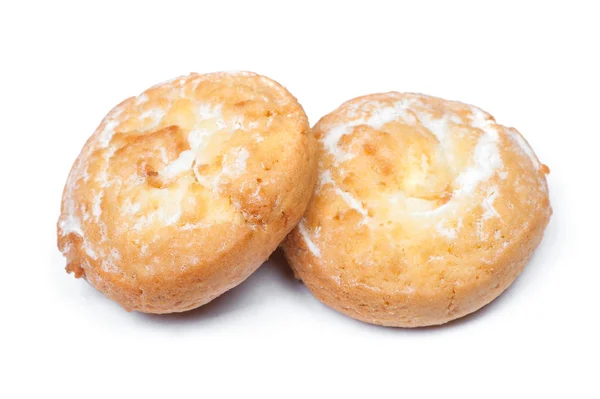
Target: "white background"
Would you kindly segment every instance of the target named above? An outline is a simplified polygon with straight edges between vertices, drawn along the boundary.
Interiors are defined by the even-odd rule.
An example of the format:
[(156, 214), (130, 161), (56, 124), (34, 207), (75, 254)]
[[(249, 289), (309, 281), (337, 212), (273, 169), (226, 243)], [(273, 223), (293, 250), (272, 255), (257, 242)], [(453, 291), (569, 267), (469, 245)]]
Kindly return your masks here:
[[(600, 130), (600, 30), (594, 2), (456, 2), (325, 2), (195, 2), (166, 1), (162, 4), (114, 2), (5, 1), (0, 7), (1, 195), (1, 283), (0, 397), (158, 397), (167, 398), (190, 397), (476, 397), (599, 397), (599, 229), (598, 185)], [(201, 309), (180, 315), (154, 316), (126, 312), (84, 283), (63, 272), (65, 262), (55, 246), (55, 228), (63, 185), (74, 158), (106, 112), (123, 99), (161, 81), (186, 73), (249, 69), (282, 82), (303, 104), (312, 124), (346, 100), (359, 95), (390, 90), (421, 92), (477, 105), (493, 114), (500, 123), (519, 128), (551, 171), (549, 183), (554, 214), (540, 248), (522, 275), (506, 293), (481, 311), (442, 327), (413, 330), (383, 328), (356, 322), (322, 306), (292, 275), (279, 252), (245, 283)]]

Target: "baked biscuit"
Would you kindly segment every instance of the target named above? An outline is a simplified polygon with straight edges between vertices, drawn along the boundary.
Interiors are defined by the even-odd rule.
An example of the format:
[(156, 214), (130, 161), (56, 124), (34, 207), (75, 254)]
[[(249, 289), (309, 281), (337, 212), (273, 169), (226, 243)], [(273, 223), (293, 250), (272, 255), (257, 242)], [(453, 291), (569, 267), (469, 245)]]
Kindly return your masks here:
[(473, 106), (423, 95), (392, 92), (365, 96), (348, 101), (318, 122), (313, 131), (318, 140), (319, 181), (305, 216), (283, 244), (284, 252), (295, 273), (321, 302), (347, 315), (366, 322), (388, 326), (412, 327), (442, 324), (470, 313), (489, 303), (508, 287), (522, 270), (540, 241), (551, 214), (546, 178), (549, 169), (540, 162), (529, 145), (517, 130), (497, 124), (489, 114)]
[(150, 88), (138, 96), (127, 99), (110, 111), (84, 146), (71, 171), (65, 187), (58, 227), (58, 246), (67, 259), (67, 271), (84, 278), (92, 285), (128, 310), (157, 313), (186, 311), (206, 303), (243, 281), (268, 257), (301, 217), (308, 203), (316, 181), (316, 142), (311, 134), (306, 115), (294, 97), (278, 83), (253, 73), (234, 73), (192, 74)]

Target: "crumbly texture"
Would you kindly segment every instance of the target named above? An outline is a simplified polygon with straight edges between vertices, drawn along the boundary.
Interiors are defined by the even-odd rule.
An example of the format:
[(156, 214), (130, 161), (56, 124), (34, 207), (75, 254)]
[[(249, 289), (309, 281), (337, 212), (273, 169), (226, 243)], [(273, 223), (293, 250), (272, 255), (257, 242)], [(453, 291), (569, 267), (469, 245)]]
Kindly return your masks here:
[(300, 219), (307, 206), (316, 181), (316, 142), (310, 131), (306, 115), (294, 97), (278, 83), (253, 73), (235, 73), (193, 74), (154, 86), (136, 97), (129, 98), (111, 110), (85, 145), (74, 164), (65, 187), (58, 226), (58, 247), (67, 259), (67, 271), (81, 277), (128, 310), (156, 313), (185, 311), (206, 303), (242, 282), (274, 251), (279, 243)]
[(313, 130), (318, 140), (319, 180), (305, 216), (283, 243), (283, 249), (295, 273), (322, 303), (361, 321), (387, 326), (412, 327), (442, 324), (477, 310), (494, 299), (510, 285), (522, 270), (540, 241), (551, 214), (546, 179), (548, 168), (539, 161), (526, 141), (517, 130), (497, 124), (490, 115), (473, 106), (423, 95), (391, 92), (360, 97), (347, 102), (319, 121)]

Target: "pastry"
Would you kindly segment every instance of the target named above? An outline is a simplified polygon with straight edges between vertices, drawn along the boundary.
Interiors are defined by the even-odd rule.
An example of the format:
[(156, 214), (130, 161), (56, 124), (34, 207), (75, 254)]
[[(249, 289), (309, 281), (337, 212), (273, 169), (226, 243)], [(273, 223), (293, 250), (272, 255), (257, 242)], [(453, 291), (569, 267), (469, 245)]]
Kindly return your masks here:
[(475, 311), (493, 300), (511, 284), (522, 270), (538, 245), (551, 215), (546, 178), (549, 169), (540, 162), (529, 145), (517, 130), (497, 124), (489, 114), (473, 106), (424, 95), (393, 92), (360, 97), (347, 102), (318, 122), (312, 130), (318, 140), (319, 177), (315, 192), (304, 217), (282, 245), (286, 256), (295, 273), (319, 300), (342, 313), (365, 322), (387, 326), (412, 327), (442, 324)]
[(232, 73), (192, 74), (152, 87), (138, 96), (127, 99), (110, 111), (84, 146), (71, 171), (64, 190), (58, 228), (58, 246), (67, 260), (67, 271), (84, 278), (92, 285), (128, 310), (155, 313), (181, 312), (201, 306), (242, 282), (268, 257), (301, 217), (308, 203), (316, 181), (316, 142), (311, 134), (306, 115), (297, 101), (284, 87), (265, 77), (246, 72)]

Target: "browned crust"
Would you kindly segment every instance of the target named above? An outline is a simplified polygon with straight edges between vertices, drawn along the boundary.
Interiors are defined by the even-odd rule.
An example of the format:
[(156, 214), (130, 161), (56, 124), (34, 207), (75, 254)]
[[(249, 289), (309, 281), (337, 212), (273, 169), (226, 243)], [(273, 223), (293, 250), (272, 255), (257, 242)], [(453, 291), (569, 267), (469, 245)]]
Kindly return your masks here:
[[(442, 324), (480, 309), (502, 293), (519, 275), (541, 241), (552, 212), (549, 201), (545, 176), (550, 170), (519, 147), (518, 140), (523, 138), (516, 130), (499, 125), (486, 113), (468, 105), (422, 95), (391, 92), (360, 97), (349, 101), (321, 119), (312, 130), (320, 142), (318, 153), (320, 174), (330, 173), (324, 183), (318, 185), (301, 224), (293, 230), (281, 245), (295, 274), (321, 302), (342, 313), (362, 321), (385, 326), (416, 327)], [(374, 115), (360, 107), (373, 101), (379, 101), (387, 105), (406, 98), (416, 99), (422, 103), (414, 112), (429, 112), (437, 118), (445, 109), (451, 109), (463, 129), (471, 129), (474, 140), (464, 140), (456, 155), (458, 168), (468, 163), (482, 131), (479, 127), (467, 126), (475, 113), (498, 132), (497, 144), (502, 158), (502, 177), (495, 173), (484, 184), (494, 186), (497, 194), (495, 216), (484, 216), (483, 202), (486, 190), (476, 190), (471, 196), (467, 205), (453, 221), (460, 219), (460, 232), (456, 238), (441, 237), (434, 226), (424, 227), (415, 218), (390, 223), (381, 209), (397, 206), (380, 201), (373, 205), (367, 205), (378, 191), (403, 182), (402, 178), (419, 165), (406, 162), (400, 168), (394, 163), (407, 161), (402, 154), (390, 154), (389, 149), (410, 146), (421, 150), (429, 156), (436, 150), (437, 139), (421, 130), (417, 136), (405, 125), (388, 126), (383, 134), (365, 124), (354, 125), (337, 145), (347, 152), (354, 148), (355, 156), (349, 160), (335, 160), (324, 140), (330, 127), (347, 123), (346, 118), (356, 118), (357, 113), (364, 112), (363, 121)], [(452, 200), (452, 191), (441, 182), (433, 181), (431, 191), (417, 195), (441, 206)], [(401, 147), (388, 140), (395, 135), (400, 135)], [(364, 204), (362, 210), (353, 209), (351, 201)], [(306, 231), (319, 252), (309, 246)], [(436, 170), (443, 176), (448, 171), (439, 166)], [(382, 186), (374, 183), (377, 178), (389, 184)], [(431, 263), (425, 261), (428, 255), (435, 255)], [(368, 229), (365, 224), (367, 219), (373, 222)], [(487, 240), (481, 240), (480, 234), (487, 236)], [(343, 195), (354, 196), (352, 201)], [(304, 235), (299, 229), (304, 226)]]
[(339, 286), (328, 273), (321, 260), (311, 254), (297, 228), (289, 234), (282, 245), (285, 255), (296, 277), (302, 281), (317, 299), (340, 313), (364, 322), (385, 326), (410, 328), (443, 324), (476, 311), (491, 302), (509, 287), (522, 271), (541, 241), (550, 215), (540, 215), (527, 229), (522, 231), (513, 245), (497, 261), (498, 267), (465, 285), (458, 287), (445, 287), (442, 294), (428, 295), (387, 293), (383, 295), (379, 292), (360, 287)]
[[(207, 98), (223, 96), (222, 100), (234, 104), (233, 111), (244, 113), (251, 119), (267, 105), (240, 101), (234, 83), (232, 91), (220, 93), (218, 82), (237, 78), (241, 86), (240, 98), (251, 96), (244, 87), (254, 86), (278, 100), (272, 107), (276, 133), (267, 128), (258, 132), (264, 137), (263, 144), (257, 145), (257, 153), (250, 154), (245, 174), (224, 183), (219, 190), (219, 200), (239, 220), (186, 231), (181, 226), (203, 219), (192, 212), (181, 217), (181, 221), (172, 226), (145, 227), (139, 232), (119, 231), (119, 224), (133, 223), (118, 212), (123, 200), (123, 191), (105, 189), (100, 208), (103, 214), (95, 220), (90, 214), (95, 195), (100, 189), (94, 179), (101, 172), (103, 151), (98, 145), (98, 136), (107, 123), (105, 119), (95, 134), (89, 139), (72, 169), (63, 196), (62, 208), (57, 230), (59, 248), (67, 258), (67, 271), (84, 278), (97, 289), (127, 309), (151, 313), (181, 312), (201, 306), (242, 282), (266, 260), (301, 217), (307, 205), (316, 181), (316, 146), (305, 113), (294, 97), (278, 83), (251, 73), (242, 73), (231, 77), (226, 72), (203, 76), (195, 74), (181, 78), (185, 88), (191, 80), (201, 78), (200, 87), (204, 84)], [(162, 182), (152, 182), (158, 177), (154, 167), (165, 167), (148, 152), (163, 146), (171, 162), (187, 147), (176, 142), (181, 136), (179, 127), (170, 125), (139, 134), (119, 127), (112, 138), (122, 150), (116, 150), (110, 165), (122, 165), (108, 171), (110, 178), (124, 172), (123, 179), (130, 173), (138, 173), (148, 179), (148, 187), (161, 188)], [(82, 234), (68, 230), (65, 226), (70, 211), (81, 220)], [(145, 94), (157, 104), (161, 105), (161, 90), (172, 82), (149, 89)], [(125, 114), (139, 115), (142, 111), (134, 108), (135, 98), (129, 98), (114, 109), (125, 106)], [(113, 270), (106, 270), (106, 256), (113, 250), (120, 253)], [(271, 133), (285, 139), (282, 145), (268, 138)], [(147, 156), (149, 163), (137, 167), (134, 162)], [(218, 212), (208, 203), (205, 212)], [(260, 197), (251, 197), (251, 191), (260, 192)], [(145, 254), (141, 249), (142, 245), (151, 246)], [(94, 247), (94, 257), (85, 245)]]

